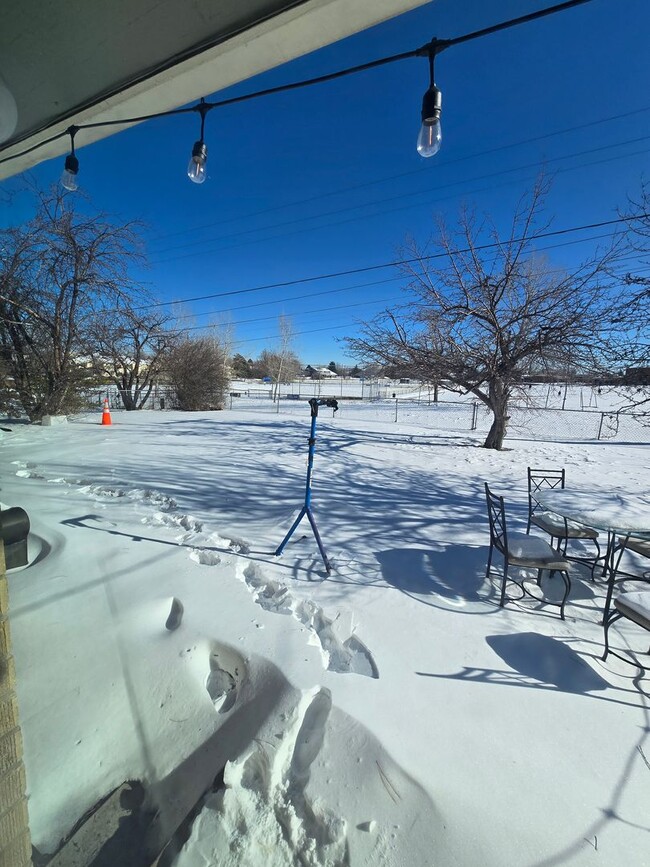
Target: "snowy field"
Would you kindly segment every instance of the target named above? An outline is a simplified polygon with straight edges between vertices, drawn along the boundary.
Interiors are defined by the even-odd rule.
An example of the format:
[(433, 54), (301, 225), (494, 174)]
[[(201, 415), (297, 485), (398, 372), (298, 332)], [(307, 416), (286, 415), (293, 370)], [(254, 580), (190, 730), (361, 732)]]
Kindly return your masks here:
[[(259, 388), (243, 389), (242, 382), (233, 386), (227, 404), (229, 409), (261, 416), (278, 414), (304, 416), (306, 395), (318, 394), (338, 398), (339, 405), (336, 412), (331, 409), (322, 410), (323, 414), (336, 421), (355, 422), (364, 426), (369, 422), (409, 424), (423, 431), (479, 432), (486, 436), (492, 422), (492, 413), (471, 394), (461, 395), (440, 388), (438, 402), (428, 387), (405, 386), (381, 380), (371, 386), (389, 396), (369, 398), (370, 385), (354, 380), (344, 382), (346, 389), (342, 398), (330, 380), (325, 383), (294, 383), (284, 387), (296, 391), (283, 392), (279, 400), (272, 401), (270, 389), (266, 393)], [(648, 396), (648, 389), (600, 389), (580, 385), (565, 389), (557, 385), (535, 385), (515, 393), (511, 406), (508, 434), (510, 438), (563, 441), (603, 440), (632, 443), (650, 443), (650, 417), (643, 413), (643, 408), (632, 409), (634, 402)], [(313, 388), (322, 384), (322, 391)]]
[[(328, 396), (345, 399), (360, 400), (386, 400), (394, 398), (402, 400), (430, 403), (434, 401), (434, 390), (430, 385), (413, 380), (393, 380), (385, 378), (369, 379), (335, 377), (316, 380), (302, 378), (291, 383), (282, 383), (279, 387), (280, 397), (285, 398), (290, 395), (306, 399), (313, 396)], [(616, 387), (610, 386), (596, 387), (584, 385), (566, 385), (562, 383), (536, 384), (524, 385), (515, 393), (515, 402), (524, 403), (539, 409), (558, 409), (602, 412), (616, 410), (629, 403), (631, 398), (650, 397), (650, 387)], [(271, 400), (275, 390), (273, 385), (257, 380), (231, 380), (230, 391), (246, 396)], [(471, 394), (460, 395), (441, 386), (438, 391), (438, 401), (443, 402), (473, 402), (477, 399)]]
[[(31, 517), (30, 567), (10, 573), (10, 600), (33, 843), (49, 854), (88, 808), (127, 778), (145, 781), (162, 840), (224, 772), (225, 790), (210, 792), (175, 863), (179, 867), (286, 865), (350, 867), (650, 865), (650, 725), (648, 679), (613, 657), (601, 663), (603, 587), (575, 565), (565, 623), (555, 608), (527, 600), (497, 607), (497, 579), (485, 580), (488, 538), (483, 481), (507, 498), (511, 526), (525, 530), (527, 465), (566, 468), (569, 487), (647, 495), (650, 478), (648, 446), (611, 442), (551, 443), (514, 438), (501, 453), (480, 450), (481, 432), (425, 432), (411, 424), (321, 418), (314, 481), (314, 512), (334, 570), (327, 577), (307, 524), (278, 559), (272, 555), (302, 504), (309, 418), (303, 403), (303, 416), (242, 413), (113, 413), (113, 427), (100, 427), (97, 413), (58, 427), (15, 426), (2, 437), (2, 503), (26, 508)], [(630, 624), (611, 631), (615, 646), (647, 651), (648, 633)], [(174, 597), (184, 606), (181, 625), (173, 631), (165, 628)]]

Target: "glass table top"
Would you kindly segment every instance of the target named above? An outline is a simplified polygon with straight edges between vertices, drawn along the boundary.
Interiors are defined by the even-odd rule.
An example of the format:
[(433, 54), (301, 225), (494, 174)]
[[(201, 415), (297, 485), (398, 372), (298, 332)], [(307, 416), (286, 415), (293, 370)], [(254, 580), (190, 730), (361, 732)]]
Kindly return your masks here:
[(543, 489), (534, 493), (534, 497), (545, 508), (570, 520), (601, 530), (613, 532), (619, 535), (631, 535), (650, 538), (650, 494), (645, 496), (629, 494), (619, 491), (584, 490), (576, 489)]

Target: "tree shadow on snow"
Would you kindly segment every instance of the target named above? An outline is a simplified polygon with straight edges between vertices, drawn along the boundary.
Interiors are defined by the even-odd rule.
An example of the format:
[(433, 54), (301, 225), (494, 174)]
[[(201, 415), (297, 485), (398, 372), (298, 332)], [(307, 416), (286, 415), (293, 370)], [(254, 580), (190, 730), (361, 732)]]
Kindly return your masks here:
[(485, 569), (487, 550), (484, 546), (456, 545), (451, 544), (441, 549), (423, 548), (397, 548), (374, 552), (379, 563), (384, 581), (417, 601), (437, 607), (454, 609), (464, 613), (490, 613), (483, 609), (467, 608), (467, 603), (484, 603), (493, 601), (494, 590), (485, 583)]

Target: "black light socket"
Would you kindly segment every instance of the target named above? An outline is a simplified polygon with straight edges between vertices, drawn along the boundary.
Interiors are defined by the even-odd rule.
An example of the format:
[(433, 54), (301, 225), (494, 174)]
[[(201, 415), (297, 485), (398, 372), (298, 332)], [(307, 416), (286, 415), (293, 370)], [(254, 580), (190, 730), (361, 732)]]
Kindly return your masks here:
[(71, 153), (66, 156), (65, 164), (64, 168), (71, 174), (76, 175), (79, 170), (79, 162), (76, 156)]
[(421, 115), (423, 123), (430, 125), (440, 118), (442, 107), (442, 95), (440, 90), (433, 83), (425, 93), (423, 98)]
[(197, 140), (194, 144), (192, 151), (192, 158), (197, 162), (202, 162), (204, 163), (207, 159), (207, 147), (202, 140)]

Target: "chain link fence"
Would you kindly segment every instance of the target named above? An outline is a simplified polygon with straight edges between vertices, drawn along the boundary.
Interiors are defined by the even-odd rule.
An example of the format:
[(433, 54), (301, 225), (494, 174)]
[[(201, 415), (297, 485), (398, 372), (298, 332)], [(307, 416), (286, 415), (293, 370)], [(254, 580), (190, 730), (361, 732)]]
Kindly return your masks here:
[[(573, 410), (515, 405), (511, 407), (508, 434), (509, 439), (528, 439), (555, 441), (609, 441), (639, 443), (650, 443), (650, 420), (638, 413), (604, 412), (589, 409)], [(424, 429), (452, 431), (475, 431), (488, 434), (492, 419), (492, 413), (480, 403), (442, 401), (434, 403), (396, 398), (371, 402), (339, 400), (339, 412), (323, 408), (320, 417), (347, 420), (406, 424)], [(242, 412), (304, 416), (309, 413), (305, 399), (287, 395), (274, 402), (267, 397), (248, 397), (234, 392), (228, 401), (231, 409)]]
[[(89, 407), (93, 408), (102, 406), (105, 398), (108, 398), (110, 410), (120, 410), (124, 409), (124, 405), (117, 387), (112, 384), (101, 389), (94, 389), (86, 394)], [(173, 408), (173, 389), (166, 387), (155, 386), (152, 390), (142, 408), (151, 410), (152, 409), (161, 410)]]

